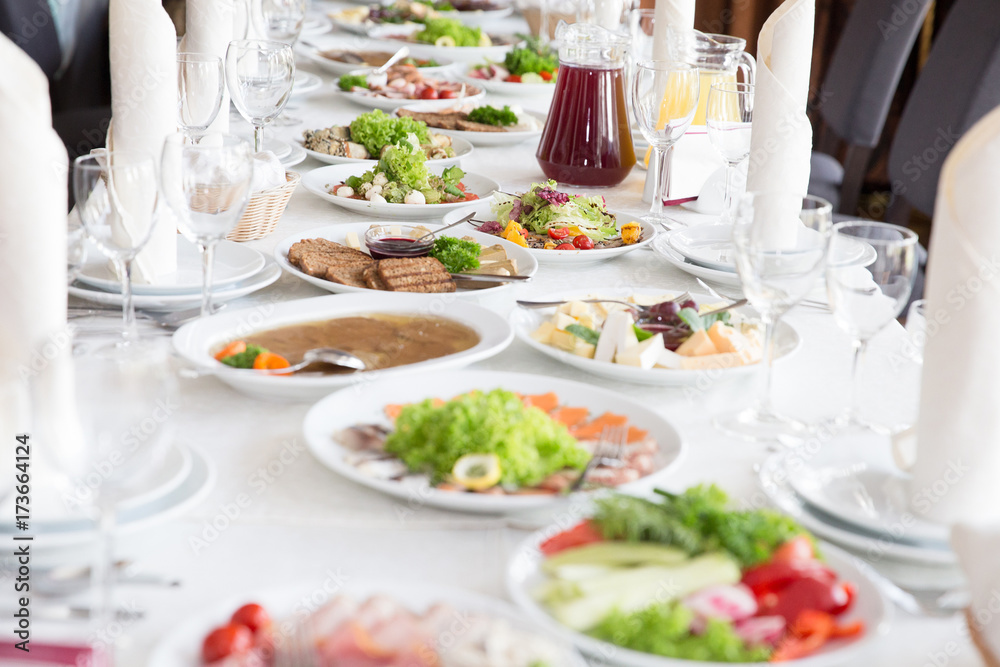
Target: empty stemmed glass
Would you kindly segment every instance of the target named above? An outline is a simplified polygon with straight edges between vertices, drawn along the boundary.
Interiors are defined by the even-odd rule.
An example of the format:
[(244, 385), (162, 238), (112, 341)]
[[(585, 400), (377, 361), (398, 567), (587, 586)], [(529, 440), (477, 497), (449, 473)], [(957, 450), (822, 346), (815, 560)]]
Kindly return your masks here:
[(227, 50), (225, 71), (230, 96), (242, 116), (254, 126), (254, 150), (259, 153), (263, 147), (263, 127), (280, 114), (287, 102), (293, 86), (295, 73), (294, 57), (291, 46), (282, 42), (262, 40), (241, 40), (231, 42)]
[(161, 180), (164, 197), (177, 216), (179, 229), (183, 235), (198, 246), (203, 259), (203, 282), (201, 316), (212, 314), (211, 293), (215, 245), (232, 230), (242, 215), (249, 200), (253, 169), (252, 158), (248, 144), (242, 139), (231, 135), (222, 135), (215, 141), (192, 145), (185, 142), (183, 135), (171, 135), (165, 142), (161, 164)]
[(842, 222), (834, 226), (833, 248), (826, 276), (828, 297), (835, 321), (852, 339), (854, 352), (851, 399), (848, 410), (833, 422), (837, 427), (889, 433), (891, 429), (866, 423), (859, 417), (861, 368), (868, 342), (900, 314), (910, 298), (916, 274), (918, 236), (907, 228), (880, 222), (855, 220)]
[[(260, 0), (260, 18), (262, 25), (262, 32), (268, 39), (285, 43), (294, 48), (303, 27), (307, 11), (306, 0)], [(302, 122), (299, 118), (294, 117), (288, 113), (288, 107), (272, 121), (276, 126), (283, 126), (296, 125)]]
[(665, 213), (669, 184), (669, 158), (672, 147), (686, 132), (691, 123), (698, 105), (700, 85), (698, 69), (688, 64), (669, 61), (645, 60), (636, 63), (631, 90), (632, 109), (638, 126), (653, 150), (651, 164), (654, 171), (656, 187), (649, 215), (644, 216), (643, 220), (669, 227), (670, 219)]
[(86, 260), (87, 254), (86, 240), (87, 241), (86, 233), (78, 213), (71, 213), (67, 218), (67, 283), (72, 284), (78, 276)]
[(134, 259), (148, 242), (157, 223), (158, 192), (156, 163), (152, 157), (144, 154), (121, 151), (104, 152), (79, 157), (74, 161), (73, 182), (77, 213), (88, 238), (110, 259), (121, 282), (123, 321), (123, 338), (126, 343), (136, 336), (135, 313), (132, 295), (132, 267)]
[(712, 85), (707, 98), (706, 123), (710, 141), (726, 162), (726, 174), (724, 204), (721, 221), (731, 223), (733, 199), (735, 187), (734, 178), (738, 165), (749, 157), (750, 152), (752, 120), (754, 103), (754, 85), (745, 83), (723, 82)]
[(216, 119), (221, 107), (225, 83), (222, 59), (217, 56), (194, 53), (178, 53), (178, 126), (192, 142), (196, 142)]
[(810, 432), (807, 425), (774, 412), (771, 405), (771, 383), (775, 328), (781, 317), (815, 287), (826, 266), (832, 234), (832, 205), (819, 198), (784, 192), (750, 192), (741, 199), (734, 216), (733, 237), (736, 266), (745, 295), (760, 315), (765, 327), (761, 365), (763, 389), (755, 405), (738, 413), (717, 417), (713, 423), (723, 431), (746, 439), (790, 444)]

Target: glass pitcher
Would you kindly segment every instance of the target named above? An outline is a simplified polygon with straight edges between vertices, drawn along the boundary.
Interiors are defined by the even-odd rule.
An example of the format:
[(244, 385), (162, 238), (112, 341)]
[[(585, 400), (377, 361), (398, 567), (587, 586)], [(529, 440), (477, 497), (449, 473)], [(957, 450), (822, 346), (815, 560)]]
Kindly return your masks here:
[(687, 63), (698, 67), (700, 71), (700, 100), (692, 125), (705, 125), (708, 94), (713, 84), (725, 82), (736, 82), (738, 72), (742, 71), (745, 83), (754, 84), (756, 63), (753, 57), (745, 51), (746, 41), (740, 38), (721, 34), (709, 34), (694, 30), (677, 31), (671, 27), (668, 31), (668, 42), (671, 59)]
[(593, 24), (582, 23), (568, 24), (561, 22), (556, 31), (559, 48), (560, 65), (553, 99), (536, 155), (539, 165), (546, 176), (566, 185), (588, 187), (609, 187), (617, 185), (625, 179), (636, 162), (626, 105), (624, 65), (629, 38)]

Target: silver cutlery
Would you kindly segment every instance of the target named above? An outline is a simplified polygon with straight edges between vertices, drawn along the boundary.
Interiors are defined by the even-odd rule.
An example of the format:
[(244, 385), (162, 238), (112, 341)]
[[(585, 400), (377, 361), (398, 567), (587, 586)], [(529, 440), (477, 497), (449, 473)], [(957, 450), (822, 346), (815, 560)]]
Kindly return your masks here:
[[(44, 604), (32, 604), (31, 611), (33, 619), (58, 622), (90, 621), (97, 612), (92, 607), (85, 605), (53, 604), (42, 603)], [(132, 622), (140, 620), (145, 617), (145, 611), (139, 608), (123, 607), (117, 607), (113, 612), (115, 620), (122, 622)], [(0, 613), (9, 616), (14, 610), (0, 609)]]
[[(575, 301), (586, 303), (615, 303), (627, 306), (629, 308), (637, 311), (641, 316), (651, 314), (651, 310), (652, 306), (644, 306), (622, 300), (614, 299), (608, 299), (595, 298), (591, 299), (542, 301), (516, 300), (518, 306), (528, 309), (538, 309), (555, 307)], [(685, 292), (665, 302), (683, 302), (691, 297), (690, 292)]]
[(568, 489), (566, 493), (573, 493), (579, 490), (592, 470), (599, 465), (606, 465), (619, 468), (622, 464), (622, 458), (627, 438), (627, 429), (623, 426), (608, 426), (603, 429), (599, 440), (595, 448), (594, 453), (579, 476)]
[[(66, 597), (85, 591), (90, 585), (91, 568), (87, 566), (58, 566), (50, 570), (44, 571), (36, 575), (33, 589), (40, 595), (46, 597)], [(140, 585), (159, 586), (171, 588), (181, 586), (181, 581), (156, 574), (129, 574), (128, 569), (132, 563), (125, 561), (120, 561), (114, 564), (113, 575), (117, 584), (122, 585)]]
[(352, 353), (333, 348), (315, 348), (304, 352), (302, 361), (284, 368), (278, 369), (256, 370), (265, 374), (276, 375), (290, 374), (313, 363), (322, 363), (351, 369), (362, 372), (368, 368), (366, 362)]
[(408, 56), (411, 50), (405, 44), (382, 65), (372, 71), (372, 74), (381, 74), (385, 72), (393, 65), (400, 60)]
[(458, 281), (481, 282), (490, 282), (494, 283), (503, 282), (527, 282), (531, 280), (532, 276), (520, 275), (511, 275), (505, 276), (499, 275), (477, 274), (452, 273), (449, 274), (452, 279)]

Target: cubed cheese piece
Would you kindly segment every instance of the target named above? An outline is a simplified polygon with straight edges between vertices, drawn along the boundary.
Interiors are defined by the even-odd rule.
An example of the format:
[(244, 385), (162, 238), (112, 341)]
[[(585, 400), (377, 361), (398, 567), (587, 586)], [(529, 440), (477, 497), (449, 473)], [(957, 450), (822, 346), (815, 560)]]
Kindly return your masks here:
[(480, 262), (491, 261), (498, 261), (507, 259), (507, 253), (503, 246), (496, 244), (491, 246), (482, 248), (480, 255)]
[(588, 327), (586, 328), (596, 329), (594, 317), (590, 314), (583, 314), (576, 317), (578, 323), (583, 326)]
[(564, 330), (569, 326), (577, 323), (576, 319), (568, 314), (560, 312), (556, 314), (555, 323), (557, 329)]
[(708, 331), (709, 336), (719, 353), (733, 353), (738, 355), (744, 364), (757, 362), (761, 356), (761, 351), (758, 344), (752, 342), (745, 336), (734, 328), (726, 325), (721, 322), (715, 322)]
[(513, 275), (509, 270), (499, 263), (494, 263), (483, 264), (477, 269), (467, 272), (471, 274), (482, 275), (507, 276)]
[(389, 235), (392, 236), (399, 236), (402, 234), (401, 230), (401, 226), (395, 225), (390, 226)]
[(577, 337), (577, 341), (573, 351), (575, 355), (591, 359), (595, 358), (596, 346), (585, 341)]
[(358, 235), (356, 232), (348, 232), (346, 236), (346, 246), (356, 249), (360, 249), (360, 243)]
[(656, 367), (660, 367), (675, 370), (683, 368), (684, 361), (689, 359), (678, 354), (674, 351), (664, 348), (661, 352), (659, 357), (656, 363)]
[(559, 313), (569, 314), (571, 310), (572, 302), (565, 302), (567, 303), (560, 304), (557, 308), (556, 312)]
[(531, 338), (542, 344), (550, 344), (552, 333), (556, 331), (555, 324), (551, 321), (545, 321), (531, 334)]
[(572, 353), (576, 347), (576, 342), (580, 339), (571, 333), (557, 329), (551, 333), (550, 344), (558, 348)]
[(718, 352), (707, 332), (703, 330), (697, 331), (676, 350), (679, 355), (691, 357), (708, 355), (718, 353)]
[(620, 311), (628, 317), (629, 322), (629, 326), (625, 327), (622, 340), (619, 344), (619, 350), (626, 349), (640, 343), (634, 329), (634, 321), (628, 311)]
[(595, 360), (611, 363), (618, 349), (626, 339), (627, 332), (632, 331), (633, 320), (629, 312), (619, 311), (610, 314), (604, 323), (595, 353)]
[(616, 363), (627, 365), (640, 367), (647, 370), (652, 368), (657, 364), (662, 352), (664, 343), (662, 334), (657, 334), (645, 340), (629, 347), (623, 351), (619, 351), (616, 357)]
[(682, 368), (688, 370), (696, 370), (719, 369), (731, 368), (742, 365), (742, 361), (738, 355), (733, 353), (722, 353), (693, 357), (684, 357)]
[(487, 269), (491, 270), (499, 268), (502, 268), (508, 271), (508, 275), (516, 275), (517, 271), (517, 266), (515, 261), (511, 259), (498, 260), (486, 261), (480, 260), (480, 269)]
[(570, 303), (571, 308), (569, 314), (574, 317), (578, 318), (583, 315), (590, 315), (592, 312), (590, 305), (581, 301), (574, 301)]

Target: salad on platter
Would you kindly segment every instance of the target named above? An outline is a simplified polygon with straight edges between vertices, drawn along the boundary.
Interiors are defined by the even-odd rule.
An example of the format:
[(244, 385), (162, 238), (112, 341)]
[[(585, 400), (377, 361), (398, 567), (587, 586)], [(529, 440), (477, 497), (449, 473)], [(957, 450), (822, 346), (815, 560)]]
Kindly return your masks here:
[(506, 54), (502, 63), (487, 62), (470, 67), (468, 77), (482, 80), (515, 83), (554, 83), (558, 75), (559, 62), (558, 53), (540, 42), (537, 37), (523, 37), (525, 41), (524, 46), (518, 46), (512, 49)]
[(383, 111), (377, 109), (357, 116), (348, 126), (334, 126), (303, 132), (303, 144), (306, 149), (320, 153), (357, 159), (378, 159), (387, 148), (407, 139), (410, 134), (415, 136), (428, 160), (443, 159), (455, 156), (451, 138), (446, 135), (429, 132), (426, 123), (411, 118), (386, 115)]
[[(540, 324), (531, 334), (532, 339), (542, 344), (603, 363), (612, 363), (649, 369), (695, 370), (713, 368), (729, 368), (757, 363), (762, 359), (764, 325), (760, 320), (729, 310), (708, 315), (702, 314), (726, 304), (698, 304), (689, 297), (650, 296), (604, 297), (594, 294), (585, 300), (609, 298), (606, 302), (588, 303), (583, 299), (568, 302), (555, 308), (551, 317)], [(634, 303), (631, 308), (619, 301)]]
[(350, 176), (341, 184), (331, 187), (328, 192), (338, 197), (365, 200), (375, 203), (410, 204), (441, 204), (471, 201), (479, 199), (475, 193), (469, 192), (461, 181), (466, 173), (456, 165), (444, 169), (440, 176), (431, 173), (426, 166), (427, 156), (418, 137), (411, 132), (404, 140), (383, 150), (379, 162), (375, 167), (359, 176)]
[[(388, 594), (373, 594), (363, 598), (340, 592), (317, 607), (299, 604), (288, 618), (273, 618), (265, 607), (256, 603), (247, 603), (237, 609), (226, 623), (210, 631), (202, 641), (201, 664), (234, 667), (266, 667), (284, 664), (309, 664), (318, 667), (386, 667), (452, 665), (456, 667), (558, 667), (565, 661), (566, 650), (559, 644), (516, 625), (506, 618), (485, 612), (462, 609), (446, 602), (436, 602), (417, 612)], [(297, 662), (305, 657), (292, 650), (295, 645), (309, 656), (308, 663)]]
[[(402, 480), (414, 476), (425, 478), (438, 490), (498, 495), (553, 494), (564, 492), (585, 472), (588, 486), (616, 486), (634, 481), (653, 472), (657, 444), (647, 431), (630, 424), (627, 416), (606, 412), (595, 416), (587, 408), (564, 405), (557, 394), (525, 395), (502, 389), (464, 393), (449, 400), (431, 399), (408, 405), (385, 405), (384, 412), (392, 427), (381, 424), (358, 424), (338, 432), (334, 438), (354, 454), (351, 462), (361, 473), (383, 479)], [(601, 437), (614, 428), (620, 439), (620, 455), (614, 460), (603, 458), (588, 468)]]
[(337, 86), (344, 92), (391, 100), (419, 100), (458, 99), (480, 95), (482, 90), (464, 83), (425, 77), (418, 68), (411, 65), (394, 65), (383, 73), (360, 73), (343, 75), (338, 79)]
[(405, 108), (397, 109), (397, 115), (412, 118), (420, 121), (431, 127), (455, 131), (488, 132), (525, 132), (540, 131), (543, 125), (538, 119), (524, 111), (519, 105), (505, 105), (501, 108), (488, 105), (472, 106), (467, 104), (468, 108), (454, 108), (431, 112)]
[(559, 624), (590, 637), (631, 650), (673, 659), (719, 662), (783, 662), (810, 656), (830, 643), (847, 643), (864, 635), (864, 622), (841, 620), (854, 606), (857, 588), (828, 566), (810, 534), (792, 519), (767, 509), (733, 510), (726, 494), (715, 486), (697, 486), (677, 495), (658, 489), (656, 500), (616, 494), (596, 499), (594, 516), (540, 543), (542, 582), (531, 595)]
[(496, 235), (529, 248), (551, 250), (588, 250), (614, 248), (639, 243), (643, 238), (642, 226), (634, 220), (619, 226), (616, 216), (608, 211), (603, 197), (569, 194), (555, 190), (557, 182), (534, 183), (527, 192), (517, 195), (497, 192), (491, 207), (494, 218), (478, 226), (479, 231)]

